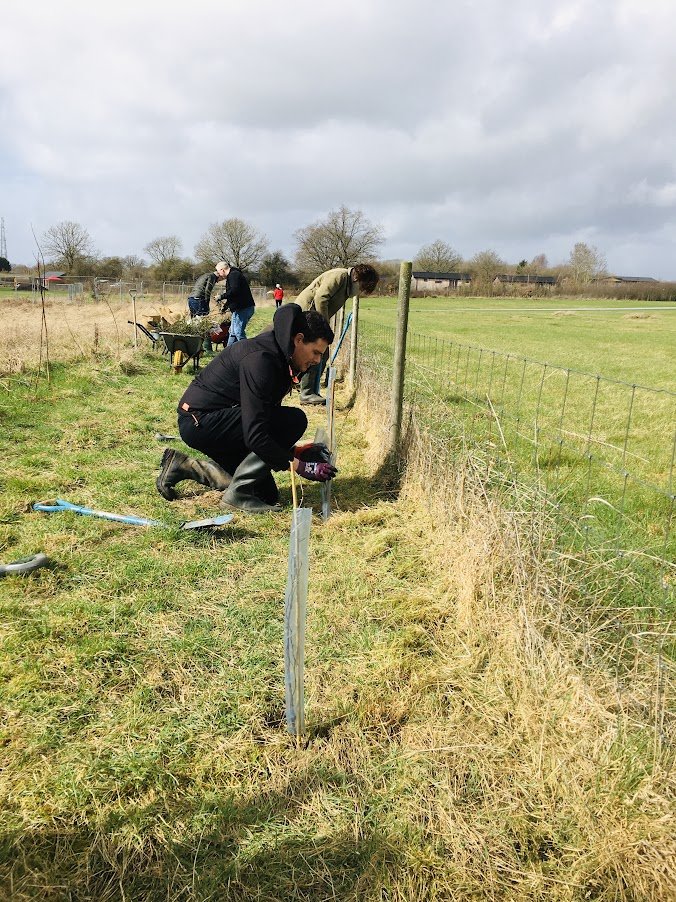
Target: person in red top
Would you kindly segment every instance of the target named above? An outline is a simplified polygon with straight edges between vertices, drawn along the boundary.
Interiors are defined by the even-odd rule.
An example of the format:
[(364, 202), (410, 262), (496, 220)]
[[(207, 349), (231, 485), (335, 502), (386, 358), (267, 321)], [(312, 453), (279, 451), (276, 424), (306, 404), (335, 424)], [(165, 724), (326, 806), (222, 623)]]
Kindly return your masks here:
[(280, 284), (276, 284), (273, 295), (275, 301), (275, 305), (278, 309), (281, 305), (284, 297), (284, 292)]

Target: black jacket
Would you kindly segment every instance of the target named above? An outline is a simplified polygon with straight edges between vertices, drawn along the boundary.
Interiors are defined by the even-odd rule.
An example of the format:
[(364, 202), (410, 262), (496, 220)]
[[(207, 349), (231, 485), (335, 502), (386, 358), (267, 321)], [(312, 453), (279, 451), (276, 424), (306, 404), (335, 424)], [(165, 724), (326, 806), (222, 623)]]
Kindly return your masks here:
[(293, 351), (293, 336), (303, 331), (302, 312), (298, 305), (290, 303), (277, 309), (274, 315), (272, 329), (261, 333), (253, 338), (239, 341), (221, 351), (195, 378), (186, 390), (179, 402), (179, 414), (186, 413), (185, 404), (197, 414), (236, 406), (241, 408), (244, 440), (248, 449), (258, 455), (274, 470), (286, 469), (293, 457), (291, 449), (283, 448), (270, 436), (269, 417), (271, 409), (281, 405), (282, 400), (290, 391), (293, 383), (290, 362)]
[(213, 289), (219, 278), (217, 272), (212, 272), (200, 276), (196, 281), (190, 296), (205, 302), (203, 306), (208, 310), (210, 299)]
[(219, 297), (219, 301), (225, 300), (225, 305), (232, 311), (236, 311), (255, 306), (253, 296), (248, 282), (241, 270), (235, 267), (231, 267), (225, 282), (225, 289)]

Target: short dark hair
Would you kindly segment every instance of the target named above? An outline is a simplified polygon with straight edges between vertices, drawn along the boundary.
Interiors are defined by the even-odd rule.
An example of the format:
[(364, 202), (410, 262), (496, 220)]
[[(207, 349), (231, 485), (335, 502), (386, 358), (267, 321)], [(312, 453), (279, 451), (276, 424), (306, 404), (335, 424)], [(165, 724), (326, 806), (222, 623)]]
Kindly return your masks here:
[(379, 275), (375, 268), (369, 264), (358, 264), (353, 267), (353, 275), (356, 279), (360, 287), (360, 290), (365, 294), (369, 294), (373, 292), (379, 280)]
[(300, 330), (304, 336), (303, 340), (305, 344), (313, 342), (320, 339), (324, 339), (330, 344), (333, 342), (334, 334), (327, 320), (322, 314), (315, 310), (304, 311), (301, 320), (305, 320), (304, 325)]

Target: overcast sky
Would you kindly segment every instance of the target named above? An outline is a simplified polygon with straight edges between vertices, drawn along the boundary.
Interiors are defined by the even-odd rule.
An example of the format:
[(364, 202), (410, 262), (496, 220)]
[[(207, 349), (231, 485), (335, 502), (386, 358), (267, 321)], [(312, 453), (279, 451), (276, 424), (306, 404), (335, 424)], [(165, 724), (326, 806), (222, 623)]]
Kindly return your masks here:
[(577, 240), (598, 246), (614, 273), (676, 279), (676, 9), (675, 0), (336, 0), (193, 0), (178, 5), (141, 0), (99, 4), (86, 0), (6, 2), (0, 20), (0, 216), (4, 217), (9, 261), (34, 263), (36, 236), (58, 221), (73, 220), (87, 228), (100, 255), (143, 255), (144, 244), (161, 235), (178, 234), (186, 257), (210, 224), (237, 215), (268, 235), (271, 249), (294, 255), (294, 232), (342, 204), (361, 210), (386, 233), (382, 257), (411, 259), (422, 245), (441, 237), (466, 257), (491, 247), (511, 263), (545, 252), (551, 264), (564, 261)]

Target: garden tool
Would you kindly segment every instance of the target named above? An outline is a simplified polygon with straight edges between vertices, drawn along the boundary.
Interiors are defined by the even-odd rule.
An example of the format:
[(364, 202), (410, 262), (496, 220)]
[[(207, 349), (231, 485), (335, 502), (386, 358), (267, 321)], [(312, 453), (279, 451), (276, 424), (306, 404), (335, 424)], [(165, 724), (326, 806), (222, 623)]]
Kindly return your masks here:
[(22, 558), (7, 564), (0, 563), (0, 577), (16, 573), (21, 574), (27, 573), (45, 566), (50, 563), (49, 558), (43, 553), (38, 553), (32, 556)]
[[(154, 526), (166, 528), (171, 528), (169, 524), (159, 521), (140, 517), (133, 515), (125, 515), (102, 511), (82, 506), (76, 505), (62, 499), (57, 498), (54, 504), (38, 503), (33, 503), (33, 510), (47, 512), (58, 512), (69, 511), (80, 514), (92, 516), (132, 525), (147, 526)], [(231, 513), (210, 518), (184, 522), (178, 527), (182, 530), (190, 530), (213, 526), (220, 526), (228, 523), (234, 518)]]

